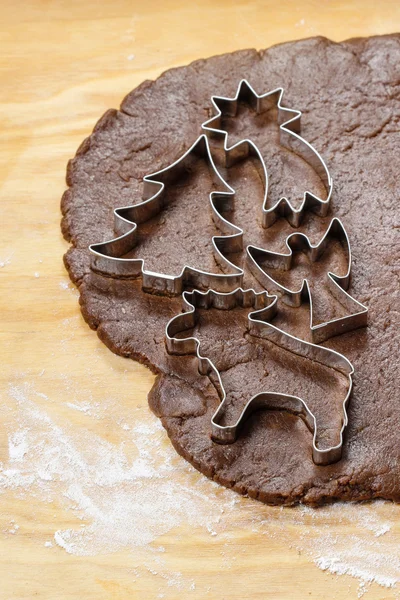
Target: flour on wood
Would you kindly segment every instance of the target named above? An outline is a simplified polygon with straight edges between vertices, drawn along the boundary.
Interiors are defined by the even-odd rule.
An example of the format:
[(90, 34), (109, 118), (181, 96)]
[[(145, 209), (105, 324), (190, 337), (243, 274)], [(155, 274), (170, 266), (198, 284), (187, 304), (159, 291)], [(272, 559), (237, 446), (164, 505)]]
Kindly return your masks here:
[[(201, 530), (223, 549), (224, 564), (228, 568), (240, 559), (241, 552), (231, 539), (238, 533), (251, 530), (255, 539), (259, 538), (262, 545), (264, 536), (278, 539), (310, 557), (320, 569), (357, 578), (360, 582), (359, 595), (364, 595), (372, 581), (387, 588), (396, 586), (400, 578), (400, 552), (392, 529), (398, 520), (397, 506), (378, 501), (368, 505), (338, 504), (318, 509), (302, 507), (287, 509), (268, 507), (251, 500), (243, 499), (203, 477), (174, 452), (159, 421), (146, 407), (128, 407), (113, 399), (105, 397), (102, 403), (81, 396), (68, 376), (64, 377), (66, 393), (62, 420), (55, 409), (61, 399), (51, 397), (40, 374), (29, 378), (19, 372), (9, 386), (3, 420), (8, 438), (8, 456), (3, 461), (0, 471), (0, 493), (46, 503), (57, 501), (77, 517), (77, 526), (66, 529), (54, 522), (53, 541), (43, 542), (46, 548), (52, 548), (54, 543), (69, 553), (79, 556), (103, 554), (134, 547), (139, 552), (142, 569), (160, 578), (161, 584), (187, 591), (194, 590), (197, 583), (177, 570), (174, 574), (166, 568), (165, 557), (169, 550), (161, 540), (165, 533), (172, 535), (180, 527)], [(92, 422), (114, 425), (113, 442), (93, 432)], [(2, 535), (18, 535), (19, 531), (11, 522)], [(293, 528), (296, 524), (302, 533), (293, 537)]]

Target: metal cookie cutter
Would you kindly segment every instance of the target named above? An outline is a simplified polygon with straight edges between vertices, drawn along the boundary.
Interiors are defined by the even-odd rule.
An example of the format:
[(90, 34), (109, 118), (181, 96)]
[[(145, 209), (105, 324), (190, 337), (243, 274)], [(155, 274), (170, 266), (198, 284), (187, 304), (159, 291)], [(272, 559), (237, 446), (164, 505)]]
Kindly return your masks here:
[[(228, 291), (241, 284), (243, 272), (224, 257), (225, 253), (239, 252), (242, 247), (242, 231), (224, 219), (219, 212), (229, 207), (235, 192), (223, 179), (217, 170), (212, 158), (207, 137), (203, 134), (194, 143), (183, 156), (162, 170), (144, 177), (143, 202), (114, 210), (115, 228), (120, 236), (111, 240), (94, 244), (89, 247), (92, 254), (91, 269), (113, 277), (134, 278), (142, 276), (142, 286), (145, 291), (168, 295), (179, 295), (185, 285), (203, 288), (212, 287), (221, 291)], [(209, 198), (214, 222), (224, 235), (212, 237), (212, 243), (216, 262), (222, 266), (230, 269), (231, 273), (210, 273), (185, 265), (179, 275), (169, 275), (146, 270), (144, 259), (123, 257), (137, 245), (138, 226), (159, 214), (165, 205), (165, 185), (171, 183), (192, 163), (194, 156), (205, 158), (210, 166), (213, 181), (228, 190), (211, 192)]]
[[(257, 409), (286, 410), (302, 417), (313, 435), (312, 450), (313, 461), (318, 465), (326, 465), (337, 461), (341, 458), (343, 443), (343, 432), (348, 423), (347, 406), (352, 388), (353, 365), (344, 356), (330, 349), (306, 342), (287, 333), (270, 323), (277, 311), (277, 296), (269, 296), (267, 292), (256, 293), (253, 289), (245, 290), (239, 288), (232, 292), (225, 294), (210, 290), (204, 293), (197, 291), (183, 293), (184, 306), (187, 311), (172, 318), (166, 326), (166, 344), (168, 352), (172, 354), (197, 356), (200, 375), (214, 374), (217, 383), (213, 382), (219, 395), (221, 403), (211, 420), (212, 439), (218, 443), (227, 444), (234, 442), (244, 421)], [(248, 315), (249, 334), (269, 341), (299, 356), (321, 363), (343, 374), (348, 378), (349, 386), (342, 405), (343, 413), (339, 444), (323, 449), (317, 447), (317, 420), (305, 401), (297, 396), (264, 391), (249, 399), (236, 422), (230, 425), (220, 425), (227, 397), (220, 374), (211, 360), (201, 354), (200, 342), (196, 337), (182, 338), (175, 337), (180, 333), (195, 327), (197, 319), (196, 308), (226, 310), (232, 309), (238, 306), (245, 308), (254, 307), (255, 310)]]
[[(302, 233), (293, 233), (286, 238), (286, 245), (289, 250), (288, 254), (269, 251), (253, 246), (248, 246), (247, 258), (249, 269), (258, 281), (266, 288), (272, 291), (279, 290), (284, 293), (284, 300), (291, 306), (298, 307), (306, 300), (310, 305), (310, 327), (313, 343), (322, 343), (332, 336), (338, 335), (367, 325), (368, 317), (368, 308), (353, 298), (347, 291), (350, 283), (351, 265), (352, 259), (349, 239), (342, 223), (338, 218), (334, 218), (318, 245), (312, 245), (308, 237)], [(293, 251), (304, 251), (312, 262), (318, 261), (328, 245), (331, 239), (338, 239), (347, 252), (348, 269), (344, 276), (338, 276), (331, 272), (326, 273), (331, 295), (341, 303), (348, 312), (354, 311), (354, 304), (359, 308), (357, 312), (316, 325), (314, 323), (312, 294), (308, 280), (304, 279), (299, 290), (292, 290), (283, 286), (263, 269), (267, 268), (288, 271), (292, 265)], [(260, 267), (260, 258), (262, 263)]]
[[(284, 92), (282, 87), (262, 95), (258, 95), (247, 81), (243, 79), (239, 83), (236, 94), (233, 98), (214, 96), (211, 99), (215, 115), (201, 126), (208, 135), (223, 136), (226, 163), (228, 167), (238, 161), (251, 155), (255, 155), (261, 161), (265, 191), (262, 212), (262, 221), (263, 227), (268, 228), (281, 216), (285, 216), (293, 227), (299, 227), (305, 210), (310, 209), (320, 216), (326, 216), (329, 206), (333, 184), (328, 168), (319, 153), (304, 139), (300, 135), (302, 113), (297, 110), (288, 109), (281, 104)], [(272, 207), (267, 208), (268, 198), (268, 177), (267, 168), (258, 147), (249, 139), (244, 139), (229, 147), (228, 142), (228, 133), (221, 128), (223, 115), (233, 116), (237, 114), (238, 102), (246, 101), (258, 114), (266, 112), (276, 106), (278, 110), (280, 144), (299, 155), (314, 168), (326, 188), (326, 198), (323, 199), (306, 190), (302, 202), (298, 209), (294, 208), (288, 199), (284, 197), (280, 198)]]

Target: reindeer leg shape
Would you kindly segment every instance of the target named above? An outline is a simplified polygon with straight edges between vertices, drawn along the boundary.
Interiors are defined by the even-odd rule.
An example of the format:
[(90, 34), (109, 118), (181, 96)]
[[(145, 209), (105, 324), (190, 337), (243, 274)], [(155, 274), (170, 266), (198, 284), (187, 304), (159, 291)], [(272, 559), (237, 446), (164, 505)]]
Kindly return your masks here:
[(328, 419), (326, 415), (314, 415), (305, 401), (297, 396), (271, 391), (254, 394), (245, 404), (237, 401), (235, 390), (230, 390), (225, 396), (223, 384), (224, 374), (220, 374), (217, 380), (211, 378), (219, 393), (222, 402), (213, 416), (211, 426), (211, 436), (214, 442), (221, 444), (231, 444), (237, 439), (246, 420), (255, 412), (260, 410), (285, 411), (300, 417), (313, 435), (312, 452), (313, 461), (318, 465), (326, 465), (341, 459), (342, 448), (342, 433), (347, 421), (344, 410), (342, 414), (330, 414)]

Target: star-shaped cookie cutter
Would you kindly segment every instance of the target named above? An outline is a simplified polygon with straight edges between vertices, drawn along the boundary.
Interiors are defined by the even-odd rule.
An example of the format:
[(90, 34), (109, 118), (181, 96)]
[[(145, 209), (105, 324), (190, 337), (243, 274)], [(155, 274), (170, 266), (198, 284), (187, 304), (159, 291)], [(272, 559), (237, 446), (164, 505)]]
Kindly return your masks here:
[[(168, 295), (180, 295), (185, 286), (199, 287), (201, 289), (212, 287), (220, 291), (229, 291), (242, 283), (243, 271), (225, 258), (224, 254), (241, 251), (242, 247), (242, 233), (240, 229), (229, 222), (219, 212), (229, 207), (235, 192), (224, 180), (215, 166), (206, 135), (202, 134), (182, 156), (173, 163), (160, 171), (144, 177), (143, 203), (114, 209), (115, 228), (119, 236), (111, 240), (90, 245), (92, 269), (108, 276), (123, 278), (136, 278), (141, 276), (143, 289), (149, 292)], [(214, 191), (209, 194), (212, 217), (217, 227), (227, 234), (212, 237), (212, 243), (215, 261), (226, 269), (230, 269), (232, 273), (211, 273), (185, 265), (177, 276), (154, 272), (146, 269), (144, 259), (123, 257), (137, 245), (137, 225), (145, 222), (159, 214), (163, 208), (165, 197), (165, 183), (171, 181), (171, 169), (177, 177), (177, 171), (181, 172), (192, 159), (192, 155), (205, 158), (211, 168), (212, 179), (227, 191)]]
[[(295, 110), (282, 106), (283, 88), (277, 88), (267, 93), (261, 95), (257, 94), (248, 81), (244, 79), (239, 82), (236, 94), (233, 98), (213, 95), (211, 99), (215, 115), (204, 123), (202, 127), (207, 135), (222, 136), (224, 141), (225, 160), (228, 167), (252, 154), (256, 156), (261, 162), (265, 190), (262, 211), (262, 221), (263, 227), (268, 228), (281, 216), (285, 216), (293, 227), (298, 227), (306, 210), (310, 209), (320, 216), (326, 216), (329, 208), (333, 184), (328, 168), (321, 156), (313, 146), (300, 136), (302, 111)], [(296, 209), (287, 198), (282, 197), (271, 207), (267, 209), (268, 197), (268, 169), (256, 144), (250, 139), (241, 140), (233, 145), (228, 147), (228, 132), (221, 128), (223, 113), (233, 116), (237, 113), (238, 104), (245, 101), (259, 114), (266, 112), (276, 106), (278, 110), (279, 133), (281, 145), (291, 150), (300, 156), (311, 165), (319, 176), (326, 189), (327, 197), (323, 199), (306, 190), (301, 205)]]
[[(333, 218), (326, 232), (318, 244), (312, 245), (308, 236), (297, 232), (290, 235), (285, 239), (289, 253), (279, 253), (248, 245), (246, 257), (249, 269), (262, 286), (273, 292), (278, 290), (283, 292), (285, 301), (291, 306), (298, 307), (305, 301), (310, 303), (310, 328), (312, 340), (315, 344), (324, 342), (330, 337), (342, 334), (367, 325), (368, 319), (368, 308), (354, 298), (347, 292), (350, 282), (352, 260), (350, 242), (344, 224), (337, 218)], [(308, 279), (304, 279), (301, 286), (298, 290), (293, 290), (283, 286), (260, 266), (258, 259), (262, 258), (262, 264), (272, 269), (279, 269), (283, 271), (289, 271), (292, 265), (293, 251), (304, 251), (312, 263), (318, 261), (328, 245), (331, 239), (337, 239), (347, 251), (347, 271), (342, 277), (330, 272), (326, 273), (329, 290), (333, 297), (341, 303), (349, 314), (315, 325), (314, 320), (312, 294)], [(358, 310), (352, 313), (355, 304)]]
[[(196, 291), (183, 293), (183, 300), (186, 311), (172, 318), (166, 326), (166, 345), (168, 353), (179, 355), (193, 355), (197, 356), (199, 373), (206, 376), (215, 375), (216, 381), (215, 386), (221, 402), (211, 421), (211, 435), (214, 441), (224, 444), (233, 443), (237, 438), (241, 427), (248, 417), (258, 409), (286, 410), (303, 418), (309, 430), (313, 433), (312, 452), (313, 461), (318, 465), (326, 465), (340, 460), (342, 454), (344, 430), (348, 423), (347, 406), (352, 390), (352, 378), (354, 368), (348, 359), (336, 351), (304, 341), (274, 326), (271, 322), (277, 311), (277, 296), (271, 296), (266, 292), (257, 293), (252, 289), (245, 290), (239, 288), (229, 293), (221, 293), (211, 290), (204, 292)], [(212, 361), (201, 354), (200, 340), (196, 337), (180, 338), (175, 336), (183, 332), (194, 328), (196, 324), (196, 308), (228, 310), (237, 307), (254, 308), (248, 315), (250, 335), (267, 340), (295, 354), (323, 364), (345, 375), (349, 382), (348, 390), (342, 404), (343, 413), (339, 444), (323, 449), (318, 448), (317, 443), (318, 428), (316, 418), (305, 401), (297, 396), (272, 392), (262, 392), (250, 398), (242, 411), (238, 420), (232, 425), (220, 425), (227, 397), (220, 374)]]

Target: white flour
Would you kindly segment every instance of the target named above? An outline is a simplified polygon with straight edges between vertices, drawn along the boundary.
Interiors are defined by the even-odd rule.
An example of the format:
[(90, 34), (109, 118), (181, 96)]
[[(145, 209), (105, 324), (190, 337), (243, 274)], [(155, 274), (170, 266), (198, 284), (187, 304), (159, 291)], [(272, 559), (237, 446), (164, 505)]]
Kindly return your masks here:
[[(10, 384), (1, 415), (8, 437), (8, 456), (0, 468), (0, 493), (11, 494), (16, 498), (31, 498), (37, 503), (60, 503), (79, 520), (76, 526), (66, 529), (54, 527), (53, 538), (43, 543), (49, 550), (56, 544), (70, 554), (82, 556), (110, 553), (126, 548), (134, 548), (141, 556), (141, 566), (132, 573), (132, 577), (140, 577), (141, 568), (160, 577), (166, 586), (188, 591), (196, 589), (196, 582), (166, 568), (166, 550), (158, 540), (164, 533), (177, 531), (183, 524), (209, 533), (211, 539), (226, 540), (226, 563), (228, 567), (236, 558), (232, 538), (234, 533), (251, 530), (261, 544), (264, 536), (276, 537), (310, 557), (320, 569), (357, 578), (360, 582), (359, 597), (367, 592), (371, 582), (393, 589), (400, 579), (400, 551), (393, 529), (399, 518), (399, 507), (381, 502), (365, 505), (337, 505), (317, 510), (307, 508), (285, 509), (266, 507), (220, 487), (199, 474), (174, 452), (159, 421), (146, 407), (123, 406), (117, 399), (105, 398), (103, 402), (95, 402), (89, 397), (79, 398), (79, 392), (68, 377), (64, 377), (65, 396), (70, 399), (62, 403), (61, 417), (59, 400), (47, 393), (43, 371), (28, 379), (24, 373), (17, 374)], [(18, 525), (12, 515), (3, 535), (18, 535)], [(93, 432), (93, 423), (103, 431), (111, 434), (102, 436)], [(293, 527), (302, 532), (293, 537)], [(391, 589), (392, 598), (397, 590)], [(346, 527), (351, 525), (351, 535)]]
[(11, 264), (12, 253), (9, 254), (9, 255), (1, 259), (0, 260), (0, 268), (4, 268), (9, 265)]

